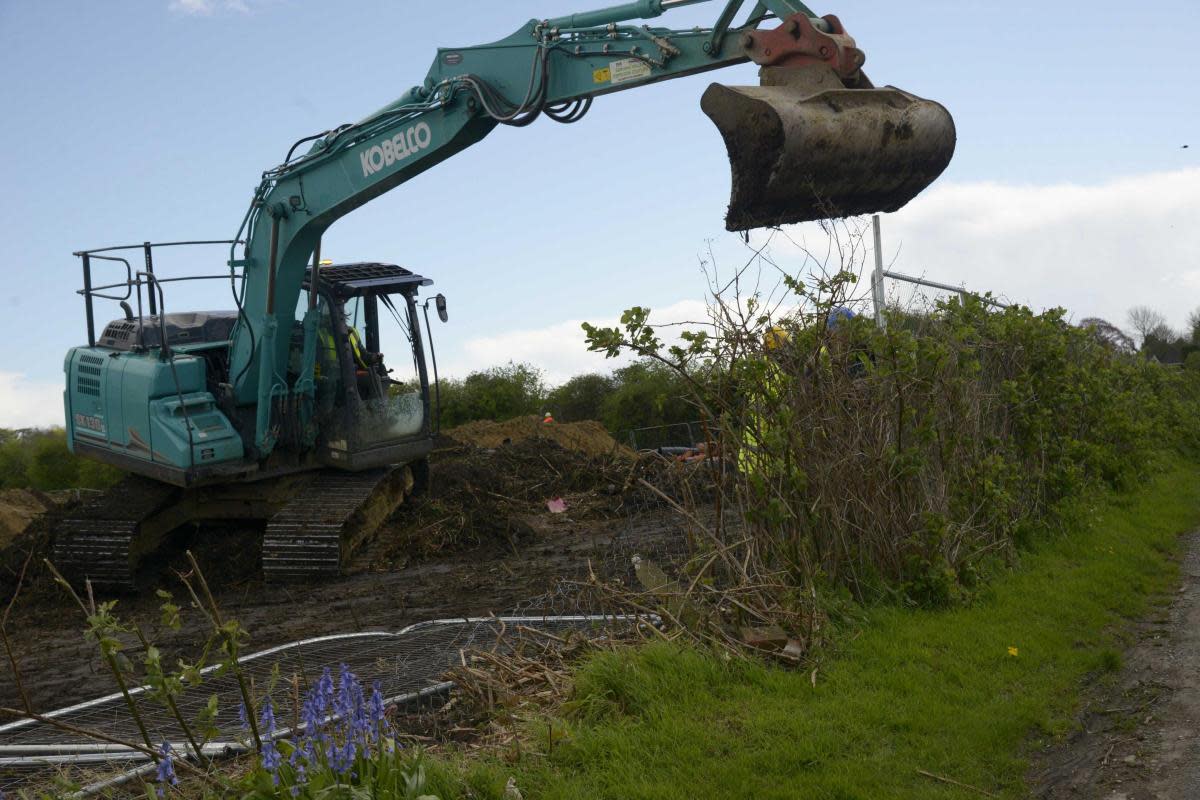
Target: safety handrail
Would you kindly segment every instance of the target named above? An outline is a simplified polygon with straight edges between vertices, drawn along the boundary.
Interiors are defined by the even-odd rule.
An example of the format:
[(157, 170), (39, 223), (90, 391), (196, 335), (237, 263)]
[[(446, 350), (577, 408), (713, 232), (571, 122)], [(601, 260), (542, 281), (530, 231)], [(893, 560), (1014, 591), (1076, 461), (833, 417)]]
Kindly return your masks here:
[[(140, 318), (142, 304), (141, 287), (148, 283), (134, 277), (132, 267), (126, 258), (101, 254), (119, 251), (142, 250), (146, 269), (136, 274), (154, 277), (153, 250), (157, 248), (199, 245), (230, 245), (245, 244), (243, 239), (209, 239), (153, 243), (148, 241), (137, 244), (111, 246), (77, 251), (72, 254), (82, 259), (83, 279), (83, 288), (75, 293), (84, 297), (88, 346), (95, 346), (94, 299), (104, 299), (122, 302), (129, 300), (136, 288)], [(127, 277), (126, 282), (109, 284), (97, 287), (92, 285), (91, 263), (92, 259), (121, 262), (125, 264)], [(164, 279), (160, 282), (173, 282), (187, 280), (230, 279), (229, 273), (218, 276), (188, 276)], [(154, 291), (148, 291), (148, 301), (150, 316), (156, 316), (159, 312), (159, 303)], [(126, 294), (121, 297), (102, 293), (107, 290), (115, 289), (126, 286)], [(161, 285), (157, 290), (161, 296)]]

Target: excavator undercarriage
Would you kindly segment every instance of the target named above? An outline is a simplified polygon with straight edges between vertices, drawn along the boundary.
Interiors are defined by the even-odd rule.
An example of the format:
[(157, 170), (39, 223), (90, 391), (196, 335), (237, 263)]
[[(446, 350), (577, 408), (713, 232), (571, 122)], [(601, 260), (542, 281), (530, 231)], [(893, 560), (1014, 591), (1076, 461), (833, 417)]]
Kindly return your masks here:
[[(174, 532), (187, 526), (201, 526), (217, 522), (233, 522), (250, 527), (263, 527), (261, 560), (263, 575), (268, 582), (300, 582), (338, 577), (352, 557), (415, 492), (425, 489), (428, 480), (428, 462), (424, 458), (410, 465), (354, 472), (327, 469), (249, 483), (237, 483), (187, 489), (132, 475), (60, 521), (55, 530), (54, 563), (67, 577), (82, 584), (86, 580), (105, 589), (136, 590), (138, 566)], [(256, 547), (246, 547), (246, 558), (254, 558)]]

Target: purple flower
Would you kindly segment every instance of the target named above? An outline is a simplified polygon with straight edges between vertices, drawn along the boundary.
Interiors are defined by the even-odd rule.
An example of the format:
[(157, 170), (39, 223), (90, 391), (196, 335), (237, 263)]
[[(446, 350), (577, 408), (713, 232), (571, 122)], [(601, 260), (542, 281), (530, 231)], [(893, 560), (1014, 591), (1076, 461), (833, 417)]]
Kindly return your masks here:
[(242, 730), (249, 730), (249, 721), (246, 707), (244, 703), (240, 703), (238, 707), (238, 717), (239, 725)]
[(376, 681), (373, 685), (369, 709), (369, 717), (371, 722), (376, 725), (385, 721), (385, 714), (386, 710), (384, 700), (382, 695), (380, 682)]
[(261, 762), (264, 769), (271, 773), (274, 785), (278, 785), (280, 780), (279, 771), (282, 761), (281, 755), (273, 739), (267, 739), (262, 742), (261, 757)]
[(334, 695), (334, 684), (330, 668), (325, 666), (321, 677), (314, 688), (314, 692), (319, 711), (324, 711), (328, 709), (332, 706)]
[(172, 749), (169, 742), (164, 741), (161, 746), (159, 752), (161, 757), (158, 763), (156, 777), (158, 784), (156, 792), (159, 797), (163, 797), (165, 793), (163, 784), (178, 785), (178, 779), (174, 770), (173, 765)]
[(368, 709), (368, 718), (371, 728), (371, 741), (378, 741), (379, 737), (389, 730), (389, 724), (386, 718), (386, 707), (381, 690), (380, 681), (375, 681), (373, 687)]
[(341, 717), (347, 719), (351, 718), (356, 710), (361, 708), (363, 700), (362, 688), (353, 672), (351, 672), (347, 664), (341, 664), (337, 697), (335, 703), (335, 712)]
[(259, 720), (261, 732), (266, 736), (270, 736), (274, 734), (276, 728), (276, 724), (271, 701), (269, 697), (264, 700), (263, 708)]

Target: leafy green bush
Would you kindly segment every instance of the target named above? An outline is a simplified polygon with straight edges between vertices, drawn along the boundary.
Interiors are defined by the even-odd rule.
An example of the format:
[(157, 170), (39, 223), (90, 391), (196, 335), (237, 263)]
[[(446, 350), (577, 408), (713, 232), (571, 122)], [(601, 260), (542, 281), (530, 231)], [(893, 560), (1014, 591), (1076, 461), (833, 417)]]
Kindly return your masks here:
[(464, 379), (444, 379), (441, 383), (441, 425), (447, 428), (482, 419), (499, 421), (550, 411), (557, 420), (564, 422), (599, 420), (614, 434), (633, 429), (692, 421), (696, 418), (696, 409), (690, 401), (687, 383), (668, 367), (648, 360), (642, 360), (616, 370), (610, 375), (590, 373), (577, 376), (549, 391), (539, 370), (530, 364), (516, 363), (471, 373)]
[(611, 432), (688, 422), (697, 419), (697, 409), (690, 399), (691, 393), (687, 382), (681, 379), (680, 375), (666, 366), (649, 360), (641, 360), (615, 371), (614, 376), (615, 389), (604, 400), (600, 419)]
[(56, 428), (47, 430), (0, 430), (0, 488), (32, 488), (44, 491), (73, 488), (104, 488), (117, 482), (122, 476), (121, 470), (73, 455), (67, 448), (65, 431)]
[(542, 413), (546, 388), (540, 371), (530, 365), (510, 363), (508, 365), (471, 373), (464, 379), (444, 379), (440, 385), (441, 423), (443, 428), (454, 427), (470, 421), (484, 419), (502, 421), (520, 416)]
[(573, 422), (588, 420), (602, 420), (605, 404), (610, 396), (617, 390), (618, 384), (614, 376), (595, 373), (577, 375), (548, 393), (545, 404), (558, 421)]

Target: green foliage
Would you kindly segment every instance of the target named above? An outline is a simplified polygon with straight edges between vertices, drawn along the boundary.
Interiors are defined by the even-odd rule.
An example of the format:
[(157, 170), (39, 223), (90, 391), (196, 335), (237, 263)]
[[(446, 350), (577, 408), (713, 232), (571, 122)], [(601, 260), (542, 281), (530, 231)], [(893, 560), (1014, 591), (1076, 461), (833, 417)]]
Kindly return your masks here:
[(471, 373), (463, 380), (449, 379), (443, 380), (440, 387), (441, 423), (443, 428), (454, 427), (470, 421), (483, 419), (501, 421), (521, 416), (541, 413), (546, 390), (540, 371), (530, 365), (510, 363), (508, 365)]
[(588, 420), (602, 420), (605, 403), (618, 387), (615, 377), (596, 373), (588, 373), (576, 376), (554, 389), (547, 395), (545, 405), (553, 412), (555, 419), (564, 422), (572, 422)]
[(611, 432), (688, 422), (697, 418), (697, 407), (690, 401), (691, 391), (688, 385), (677, 372), (664, 365), (647, 360), (641, 360), (615, 371), (614, 376), (616, 387), (604, 400), (600, 419)]
[(549, 411), (561, 422), (599, 420), (614, 434), (632, 429), (692, 421), (697, 417), (695, 407), (689, 400), (689, 385), (667, 366), (650, 360), (640, 360), (607, 375), (592, 373), (577, 376), (549, 391), (539, 371), (528, 364), (510, 364), (471, 374), (462, 380), (446, 379), (441, 384), (442, 427), (447, 428), (482, 419), (499, 421)]
[(73, 455), (67, 448), (65, 433), (61, 428), (45, 430), (31, 430), (13, 431), (0, 429), (0, 488), (32, 488), (44, 491), (73, 488), (103, 488), (113, 485), (121, 478), (122, 473), (113, 467)]

